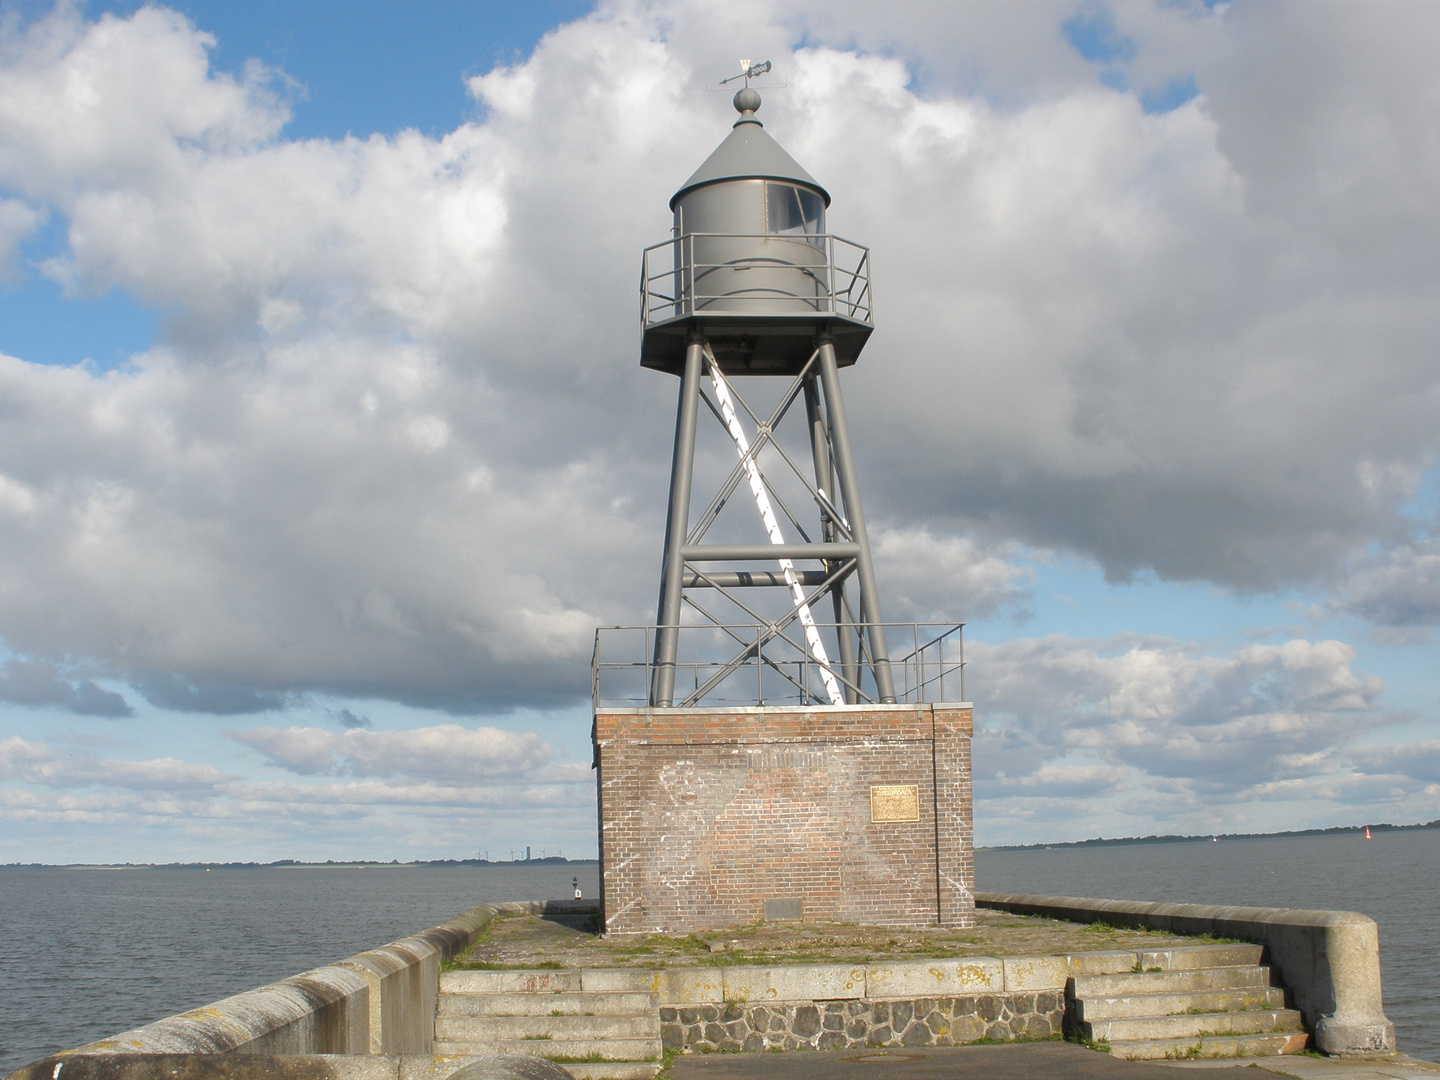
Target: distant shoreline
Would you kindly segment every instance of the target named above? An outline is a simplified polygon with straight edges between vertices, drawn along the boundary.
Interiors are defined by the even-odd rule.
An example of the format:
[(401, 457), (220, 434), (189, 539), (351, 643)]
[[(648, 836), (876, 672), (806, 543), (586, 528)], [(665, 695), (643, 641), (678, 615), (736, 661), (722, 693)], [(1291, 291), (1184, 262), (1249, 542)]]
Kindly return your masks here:
[(1142, 837), (1098, 838), (1068, 842), (1038, 843), (1023, 845), (975, 847), (976, 852), (993, 851), (1023, 851), (1197, 842), (1215, 840), (1259, 839), (1356, 833), (1369, 829), (1373, 832), (1398, 832), (1440, 828), (1440, 818), (1429, 822), (1404, 825), (1385, 823), (1263, 833), (1210, 833), (1190, 835), (1150, 835)]
[[(37, 863), (3, 863), (0, 869), (154, 870), (215, 869), (235, 870), (254, 869), (387, 869), (469, 867), (513, 867), (559, 865), (598, 865), (598, 859), (569, 859), (559, 855), (527, 860), (491, 860), (481, 859), (396, 861), (360, 860), (309, 862), (286, 859), (263, 863), (250, 861), (164, 863), (79, 863), (59, 864)], [(1372, 833), (1440, 829), (1440, 818), (1429, 822), (1400, 825), (1384, 823), (1262, 833), (1224, 833), (1147, 835), (1142, 837), (1096, 838), (1079, 841), (987, 846), (974, 848), (978, 852), (1025, 851), (1198, 842), (1212, 840), (1237, 840), (1329, 835), (1360, 832), (1368, 828)]]
[(271, 869), (392, 869), (464, 867), (523, 867), (571, 865), (597, 865), (598, 859), (574, 859), (552, 856), (527, 860), (513, 860), (493, 861), (484, 859), (396, 861), (363, 860), (308, 862), (285, 859), (266, 863), (250, 862), (193, 862), (160, 864), (146, 863), (124, 863), (108, 864), (86, 863), (53, 864), (39, 863), (0, 863), (0, 869), (137, 870), (180, 870), (191, 869), (222, 870)]

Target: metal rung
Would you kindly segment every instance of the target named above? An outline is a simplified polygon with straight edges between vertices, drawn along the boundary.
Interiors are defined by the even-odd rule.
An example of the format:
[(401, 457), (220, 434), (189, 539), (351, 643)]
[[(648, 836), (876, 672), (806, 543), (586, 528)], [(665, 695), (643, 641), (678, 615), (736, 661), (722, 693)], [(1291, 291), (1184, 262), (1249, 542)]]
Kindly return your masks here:
[(710, 545), (687, 545), (681, 548), (681, 558), (687, 562), (722, 561), (771, 561), (781, 559), (811, 559), (835, 561), (857, 557), (861, 551), (858, 543), (833, 542), (829, 543), (795, 544)]
[[(782, 572), (764, 571), (742, 572), (711, 572), (702, 576), (693, 572), (685, 574), (682, 580), (685, 588), (709, 587), (730, 588), (768, 586), (787, 587), (788, 583)], [(801, 587), (815, 587), (824, 584), (830, 575), (824, 570), (795, 570), (794, 575)]]

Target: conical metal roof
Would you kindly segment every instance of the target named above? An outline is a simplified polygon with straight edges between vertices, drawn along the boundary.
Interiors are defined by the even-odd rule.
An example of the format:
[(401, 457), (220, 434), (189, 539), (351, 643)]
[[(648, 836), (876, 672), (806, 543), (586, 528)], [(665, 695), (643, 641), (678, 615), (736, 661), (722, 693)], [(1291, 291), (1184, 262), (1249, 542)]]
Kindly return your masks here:
[(722, 181), (742, 179), (770, 179), (794, 182), (812, 188), (821, 196), (827, 208), (831, 201), (830, 194), (780, 146), (763, 128), (755, 113), (760, 104), (760, 96), (752, 87), (736, 93), (735, 106), (741, 114), (732, 131), (676, 193), (669, 202), (671, 210), (682, 196), (695, 188)]

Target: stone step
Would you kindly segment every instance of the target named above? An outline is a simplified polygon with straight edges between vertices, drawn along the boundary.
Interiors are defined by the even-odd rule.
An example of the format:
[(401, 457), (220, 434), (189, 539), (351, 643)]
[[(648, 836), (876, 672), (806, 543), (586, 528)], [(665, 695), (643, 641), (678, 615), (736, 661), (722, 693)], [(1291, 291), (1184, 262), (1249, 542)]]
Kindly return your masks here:
[(1264, 958), (1264, 946), (1253, 944), (1213, 944), (1215, 945), (1183, 946), (1165, 949), (1147, 950), (1140, 953), (1140, 962), (1142, 969), (1159, 968), (1165, 971), (1192, 970), (1201, 968), (1245, 966), (1259, 966)]
[(1270, 986), (1272, 982), (1269, 968), (1248, 965), (1239, 966), (1141, 973), (1075, 976), (1069, 993), (1076, 999), (1107, 997)]
[(1090, 1021), (1196, 1013), (1233, 1012), (1248, 1010), (1284, 1009), (1286, 1003), (1283, 989), (1272, 986), (1177, 993), (1141, 994), (1106, 997), (1087, 997), (1076, 1000), (1077, 1018), (1082, 1021)]
[(583, 991), (580, 971), (552, 970), (511, 970), (507, 971), (461, 970), (440, 973), (440, 993), (480, 994), (497, 993), (577, 993)]
[(554, 992), (543, 994), (506, 993), (484, 994), (441, 992), (437, 1004), (437, 1016), (546, 1016), (558, 1013), (573, 1016), (624, 1016), (655, 1015), (657, 1006), (655, 1000), (649, 993), (576, 993)]
[[(432, 1053), (437, 1056), (495, 1054), (516, 1054), (557, 1059), (570, 1070), (565, 1058), (577, 1064), (602, 1064), (610, 1062), (660, 1062), (662, 1051), (660, 1039), (636, 1039), (573, 1040), (543, 1040), (505, 1039), (480, 1042), (466, 1040), (436, 1039)], [(593, 1062), (580, 1061), (587, 1058), (596, 1058)]]
[(1297, 1010), (1279, 1009), (1135, 1017), (1129, 1018), (1087, 1022), (1081, 1025), (1083, 1033), (1092, 1040), (1110, 1043), (1191, 1038), (1200, 1038), (1211, 1035), (1243, 1035), (1300, 1032), (1304, 1030), (1301, 1015)]
[(1109, 1044), (1114, 1057), (1138, 1060), (1179, 1060), (1195, 1058), (1257, 1057), (1299, 1053), (1307, 1049), (1309, 1036), (1302, 1032), (1274, 1034), (1221, 1035), (1198, 1038), (1161, 1039)]
[(533, 1015), (511, 1016), (441, 1016), (436, 1019), (435, 1034), (436, 1040), (451, 1041), (493, 1042), (520, 1040), (530, 1036), (551, 1036), (549, 1041), (658, 1039), (660, 1034), (658, 1012), (642, 1015), (618, 1016)]

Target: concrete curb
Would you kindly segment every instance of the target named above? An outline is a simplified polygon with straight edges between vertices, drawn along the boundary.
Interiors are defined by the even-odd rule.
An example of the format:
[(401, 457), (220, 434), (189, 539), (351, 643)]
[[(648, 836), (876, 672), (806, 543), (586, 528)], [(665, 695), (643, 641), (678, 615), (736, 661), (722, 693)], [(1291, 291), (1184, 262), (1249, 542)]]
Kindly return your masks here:
[(163, 1054), (104, 1053), (50, 1057), (15, 1071), (6, 1080), (128, 1080), (573, 1080), (572, 1074), (560, 1066), (540, 1058), (505, 1055), (466, 1056), (438, 1058), (430, 1056), (265, 1055)]
[(1157, 903), (1022, 894), (976, 893), (976, 906), (1078, 922), (1104, 922), (1118, 926), (1163, 930), (1182, 935), (1208, 934), (1254, 942), (1266, 946), (1269, 961), (1291, 993), (1319, 1049), (1331, 1056), (1394, 1051), (1395, 1027), (1384, 1015), (1376, 922), (1360, 913), (1348, 912)]
[(554, 901), (480, 905), (442, 924), (371, 951), (65, 1052), (60, 1055), (154, 1054), (351, 1055), (426, 1055), (433, 1047), (433, 1029), (440, 963), (466, 949), (499, 912), (536, 914), (595, 906), (593, 901)]

